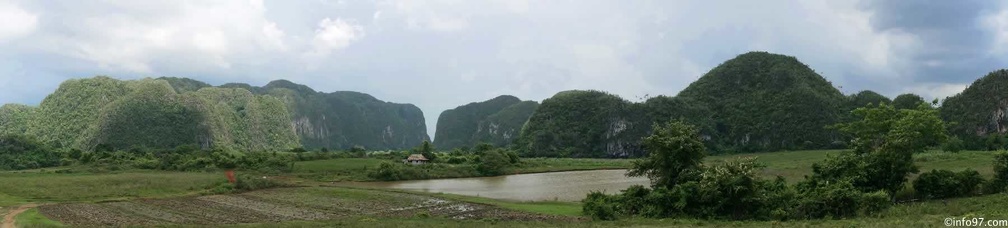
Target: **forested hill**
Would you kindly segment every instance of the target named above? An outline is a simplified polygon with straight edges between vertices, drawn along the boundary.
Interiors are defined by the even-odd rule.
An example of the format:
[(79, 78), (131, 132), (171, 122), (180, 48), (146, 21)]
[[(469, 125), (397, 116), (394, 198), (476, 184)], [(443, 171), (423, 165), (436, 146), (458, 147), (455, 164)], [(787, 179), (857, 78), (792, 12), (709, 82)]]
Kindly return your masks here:
[(654, 123), (680, 119), (697, 126), (712, 152), (742, 152), (829, 148), (842, 146), (846, 139), (833, 130), (827, 128), (843, 119), (851, 109), (870, 103), (889, 102), (888, 98), (869, 91), (847, 97), (810, 68), (793, 57), (763, 52), (750, 52), (724, 62), (690, 85), (675, 97), (659, 96), (640, 103), (629, 102), (617, 96), (597, 91), (566, 91), (544, 100), (521, 133), (516, 145), (524, 154), (531, 156), (616, 157), (639, 156), (644, 153), (639, 141), (649, 133)]
[(441, 149), (452, 149), (462, 147), (471, 147), (479, 143), (488, 143), (497, 146), (504, 146), (510, 144), (518, 135), (522, 128), (539, 104), (533, 101), (521, 101), (518, 97), (503, 95), (486, 101), (472, 103), (442, 112), (438, 118), (435, 145)]
[(427, 139), (422, 112), (413, 105), (383, 102), (365, 94), (350, 92), (318, 93), (305, 86), (283, 81), (275, 81), (262, 88), (232, 84), (216, 87), (194, 80), (182, 78), (167, 78), (132, 80), (119, 80), (101, 76), (92, 78), (68, 80), (42, 101), (38, 107), (11, 104), (0, 107), (0, 134), (25, 134), (51, 144), (88, 150), (99, 144), (107, 144), (117, 148), (143, 147), (161, 148), (192, 144), (207, 148), (227, 148), (243, 150), (286, 150), (300, 146), (313, 147), (346, 148), (359, 145), (372, 149), (397, 149), (410, 147)]
[(712, 112), (714, 130), (712, 137), (718, 144), (736, 151), (773, 151), (787, 149), (812, 149), (829, 147), (832, 143), (841, 141), (838, 133), (825, 127), (837, 123), (845, 113), (843, 111), (847, 98), (829, 82), (810, 68), (793, 57), (763, 52), (749, 52), (727, 61), (714, 68), (680, 92), (677, 97), (696, 101), (706, 105)]
[(253, 87), (246, 84), (226, 84), (221, 87), (241, 88), (247, 89), (255, 93), (279, 98), (285, 101), (292, 118), (292, 125), (302, 144), (307, 148), (349, 148), (355, 146), (362, 146), (368, 149), (378, 150), (411, 148), (430, 138), (426, 131), (426, 123), (422, 112), (416, 105), (392, 103), (379, 100), (368, 94), (348, 91), (340, 91), (329, 93), (318, 92), (307, 86), (283, 80), (269, 82), (265, 87)]
[(1006, 136), (1008, 132), (1008, 91), (1008, 70), (1003, 69), (992, 72), (977, 80), (962, 92), (944, 100), (941, 107), (941, 116), (948, 122), (952, 123), (951, 133), (959, 137), (965, 142), (968, 149), (1004, 149), (1008, 144)]

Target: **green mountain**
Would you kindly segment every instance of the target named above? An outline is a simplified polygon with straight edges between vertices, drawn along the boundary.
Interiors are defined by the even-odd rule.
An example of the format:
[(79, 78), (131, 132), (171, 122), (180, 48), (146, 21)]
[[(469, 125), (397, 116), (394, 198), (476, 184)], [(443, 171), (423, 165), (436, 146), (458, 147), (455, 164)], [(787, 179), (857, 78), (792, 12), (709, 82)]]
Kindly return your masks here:
[(869, 104), (878, 105), (882, 103), (894, 103), (890, 99), (884, 96), (873, 91), (868, 90), (864, 90), (852, 95), (848, 96), (847, 110), (849, 111), (861, 107), (863, 107)]
[(207, 148), (227, 148), (241, 150), (286, 150), (301, 146), (310, 147), (348, 148), (355, 145), (361, 145), (373, 149), (398, 149), (412, 147), (427, 138), (421, 111), (414, 106), (383, 102), (365, 94), (353, 92), (318, 93), (305, 86), (285, 81), (275, 81), (262, 88), (232, 83), (217, 88), (196, 80), (181, 78), (167, 78), (132, 80), (119, 80), (101, 76), (92, 78), (67, 80), (36, 107), (10, 104), (0, 107), (0, 134), (26, 134), (49, 144), (89, 150), (99, 144), (107, 144), (117, 148), (143, 147), (164, 148), (192, 144)]
[(913, 109), (917, 108), (919, 104), (928, 104), (923, 98), (918, 95), (909, 93), (907, 94), (903, 94), (899, 95), (893, 99), (892, 103), (895, 108), (900, 109)]
[(1008, 93), (1005, 92), (1008, 87), (1008, 70), (1004, 69), (992, 72), (977, 80), (962, 92), (944, 100), (940, 109), (941, 114), (944, 120), (951, 123), (950, 132), (963, 140), (969, 149), (984, 149), (987, 137), (991, 136), (1000, 137), (1008, 131)]
[[(701, 130), (705, 138), (709, 138), (711, 128), (710, 111), (705, 105), (691, 100), (664, 96), (651, 98), (642, 103), (630, 102), (614, 95), (598, 91), (575, 91), (561, 92), (545, 100), (532, 115), (516, 141), (516, 146), (525, 156), (544, 157), (637, 157), (642, 156), (644, 152), (640, 144), (641, 140), (649, 134), (654, 124), (674, 120), (682, 120), (697, 125)], [(708, 145), (714, 150), (719, 149), (714, 145)]]
[(618, 157), (639, 156), (642, 152), (639, 145), (642, 130), (650, 125), (646, 120), (646, 111), (643, 105), (629, 102), (617, 96), (599, 91), (563, 91), (545, 100), (532, 115), (523, 129), (516, 143), (517, 148), (526, 156), (541, 157)]
[(172, 86), (171, 79), (147, 79), (123, 81), (100, 76), (96, 78), (67, 80), (56, 91), (45, 98), (29, 119), (26, 134), (37, 137), (43, 142), (82, 149), (89, 149), (99, 144), (107, 144), (118, 148), (141, 147), (162, 148), (188, 144), (200, 145), (204, 147), (227, 148), (246, 150), (272, 150), (289, 149), (298, 146), (297, 137), (289, 130), (289, 118), (282, 102), (274, 97), (254, 96), (247, 91), (217, 88), (204, 88), (194, 91)]
[[(410, 148), (429, 139), (422, 111), (412, 104), (400, 104), (381, 101), (367, 94), (347, 91), (328, 93), (317, 92), (307, 86), (293, 83), (285, 80), (276, 80), (263, 87), (248, 87), (252, 92), (279, 98), (285, 102), (291, 115), (291, 125), (305, 148), (334, 148), (345, 149), (355, 146), (362, 146), (368, 149), (378, 150)], [(226, 87), (247, 88), (245, 84), (227, 84)]]
[(789, 149), (801, 149), (824, 148), (841, 141), (836, 131), (826, 129), (825, 127), (837, 123), (843, 116), (842, 110), (847, 98), (820, 75), (793, 57), (763, 52), (750, 52), (738, 56), (721, 64), (710, 71), (679, 93), (677, 97), (698, 102), (706, 105), (712, 113), (714, 131), (711, 136), (714, 141), (728, 150), (743, 152), (754, 151), (771, 151)]
[(475, 102), (442, 112), (438, 118), (436, 135), (434, 144), (442, 149), (450, 149), (462, 147), (471, 147), (481, 142), (488, 143), (498, 146), (504, 146), (512, 142), (516, 138), (522, 127), (539, 105), (535, 101), (521, 101), (518, 97), (503, 95), (483, 102)]

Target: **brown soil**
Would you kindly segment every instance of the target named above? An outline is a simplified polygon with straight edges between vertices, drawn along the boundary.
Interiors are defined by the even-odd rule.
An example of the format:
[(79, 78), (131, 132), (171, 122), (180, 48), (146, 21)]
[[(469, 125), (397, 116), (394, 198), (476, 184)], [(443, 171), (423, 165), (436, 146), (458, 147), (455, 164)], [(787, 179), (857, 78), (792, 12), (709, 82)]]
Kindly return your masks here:
[(14, 228), (15, 226), (15, 218), (20, 214), (28, 210), (37, 206), (38, 205), (32, 204), (25, 204), (27, 205), (22, 205), (16, 208), (9, 211), (8, 212), (4, 217), (2, 225), (0, 225), (0, 228)]
[(39, 206), (40, 213), (50, 218), (68, 225), (89, 227), (100, 226), (131, 226), (181, 224), (211, 225), (216, 224), (265, 223), (298, 220), (329, 220), (361, 215), (383, 217), (409, 217), (424, 214), (432, 216), (464, 220), (489, 218), (505, 220), (523, 220), (528, 221), (561, 220), (578, 219), (559, 216), (539, 215), (507, 210), (487, 205), (452, 201), (415, 194), (386, 192), (368, 192), (366, 196), (347, 197), (334, 192), (327, 188), (281, 188), (229, 195), (219, 195), (162, 199), (149, 199), (120, 202), (81, 204), (60, 204)]

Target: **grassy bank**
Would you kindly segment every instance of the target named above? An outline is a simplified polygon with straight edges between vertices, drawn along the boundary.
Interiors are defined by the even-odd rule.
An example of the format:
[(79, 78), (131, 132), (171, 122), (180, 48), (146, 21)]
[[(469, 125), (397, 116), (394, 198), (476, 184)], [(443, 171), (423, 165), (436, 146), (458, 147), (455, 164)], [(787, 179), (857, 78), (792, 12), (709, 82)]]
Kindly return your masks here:
[[(399, 162), (390, 160), (373, 158), (341, 158), (335, 159), (296, 162), (291, 175), (309, 180), (329, 182), (348, 181), (377, 181), (367, 175), (374, 170), (383, 162)], [(600, 159), (578, 158), (525, 158), (518, 164), (505, 170), (506, 174), (536, 173), (547, 172), (607, 169), (620, 169), (629, 168), (631, 159)], [(452, 164), (436, 163), (412, 168), (425, 168), (425, 172), (431, 179), (442, 178), (455, 178), (480, 176), (473, 164)]]
[(15, 220), (15, 224), (19, 227), (64, 227), (65, 225), (57, 221), (52, 220), (39, 213), (38, 209), (30, 209), (18, 215)]
[(226, 180), (222, 173), (171, 172), (149, 171), (120, 171), (109, 173), (57, 173), (49, 171), (34, 171), (32, 172), (12, 172), (0, 173), (0, 181), (4, 186), (0, 191), (0, 205), (14, 205), (30, 202), (46, 203), (53, 202), (87, 202), (157, 197), (166, 197), (198, 193)]
[[(706, 158), (706, 162), (716, 162), (746, 157), (757, 157), (759, 162), (767, 165), (762, 174), (768, 177), (782, 176), (790, 182), (796, 182), (801, 180), (807, 175), (811, 175), (813, 164), (825, 160), (828, 154), (840, 153), (840, 150), (814, 150), (812, 151), (791, 151), (764, 153), (757, 153), (711, 156)], [(950, 153), (939, 151), (931, 151), (914, 155), (914, 159), (921, 172), (925, 172), (935, 169), (945, 169), (955, 171), (963, 170), (968, 168), (976, 170), (989, 179), (993, 174), (992, 167), (994, 152), (990, 151), (965, 151), (957, 153)]]

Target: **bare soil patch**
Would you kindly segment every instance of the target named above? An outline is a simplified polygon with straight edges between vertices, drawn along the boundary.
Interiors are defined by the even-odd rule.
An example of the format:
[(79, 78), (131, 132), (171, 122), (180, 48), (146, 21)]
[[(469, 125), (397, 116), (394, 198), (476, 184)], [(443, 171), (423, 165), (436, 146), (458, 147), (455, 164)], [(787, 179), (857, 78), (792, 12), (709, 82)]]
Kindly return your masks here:
[(287, 188), (271, 189), (239, 194), (173, 198), (165, 199), (146, 199), (120, 202), (59, 204), (39, 206), (40, 213), (51, 219), (73, 226), (126, 226), (180, 224), (211, 225), (217, 224), (264, 223), (298, 220), (331, 220), (349, 216), (406, 217), (424, 214), (426, 215), (456, 219), (491, 219), (537, 221), (554, 220), (572, 220), (577, 218), (532, 214), (507, 210), (487, 205), (453, 201), (427, 196), (405, 193), (322, 187), (318, 188)]

